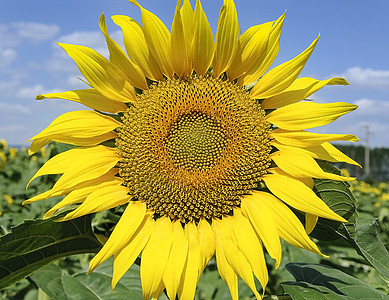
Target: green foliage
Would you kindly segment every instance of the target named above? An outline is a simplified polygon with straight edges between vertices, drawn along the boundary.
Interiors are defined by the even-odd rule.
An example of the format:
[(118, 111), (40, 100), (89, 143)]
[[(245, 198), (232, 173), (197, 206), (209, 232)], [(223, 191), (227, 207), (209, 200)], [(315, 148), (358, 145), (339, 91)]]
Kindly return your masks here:
[[(318, 196), (335, 212), (347, 220), (349, 223), (343, 223), (321, 218), (319, 220), (317, 225), (311, 235), (319, 240), (334, 240), (340, 238), (351, 240), (355, 237), (356, 210), (355, 199), (349, 188), (350, 184), (346, 182), (329, 180), (327, 179), (314, 179), (315, 188), (314, 189)], [(331, 165), (320, 160), (318, 163), (325, 172), (332, 173), (340, 175), (340, 171)]]
[[(197, 286), (197, 292), (194, 300), (222, 300), (231, 298), (227, 284), (221, 279), (216, 267), (216, 262), (213, 258), (204, 272), (201, 276)], [(239, 299), (255, 299), (255, 296), (245, 283), (239, 278), (238, 285), (239, 295)], [(259, 290), (261, 286), (258, 281), (256, 281), (256, 285)]]
[(68, 299), (97, 299), (142, 299), (142, 293), (139, 275), (139, 266), (133, 265), (120, 280), (113, 292), (110, 283), (112, 279), (112, 266), (113, 262), (111, 258), (98, 267), (93, 273), (86, 275), (85, 271), (76, 273), (72, 275), (65, 271), (55, 264), (48, 265), (31, 276), (32, 279), (38, 287), (44, 291), (47, 295), (53, 299), (63, 300)]
[(374, 219), (360, 219), (357, 223), (357, 231), (355, 240), (355, 246), (358, 252), (384, 277), (389, 281), (389, 255), (388, 251), (384, 246), (379, 236), (377, 227), (378, 227), (377, 221)]
[[(370, 150), (370, 173), (368, 177), (363, 179), (373, 182), (374, 180), (387, 181), (389, 180), (389, 148), (375, 148)], [(347, 145), (341, 145), (337, 144), (336, 147), (348, 156), (358, 162), (365, 167), (365, 146)], [(364, 169), (362, 169), (357, 166), (352, 166), (345, 163), (337, 163), (338, 168), (347, 168), (353, 176), (360, 178), (364, 177)]]
[(21, 279), (26, 277), (43, 266), (59, 258), (74, 254), (96, 252), (100, 249), (101, 245), (97, 239), (93, 235), (90, 225), (91, 216), (87, 216), (66, 222), (56, 222), (50, 219), (46, 220), (27, 221), (13, 228), (10, 233), (0, 238), (1, 249), (0, 252), (0, 289), (1, 289)]
[[(55, 222), (51, 220), (39, 220), (45, 212), (57, 202), (61, 197), (33, 203), (26, 206), (20, 205), (24, 200), (50, 189), (59, 176), (50, 175), (40, 177), (33, 181), (29, 189), (25, 189), (27, 182), (44, 162), (54, 155), (68, 149), (69, 146), (52, 142), (47, 149), (30, 157), (25, 150), (17, 150), (5, 147), (0, 142), (0, 237), (0, 272), (0, 286), (3, 287), (22, 278), (29, 276), (3, 289), (0, 299), (23, 299), (27, 300), (46, 299), (142, 299), (140, 284), (139, 267), (135, 265), (124, 275), (112, 293), (110, 284), (112, 277), (112, 260), (107, 261), (90, 274), (85, 274), (91, 254), (69, 255), (75, 253), (93, 253), (99, 249), (100, 245), (95, 236), (107, 237), (120, 217), (121, 210), (114, 209), (96, 214), (93, 218), (85, 217), (67, 222)], [(318, 196), (324, 200), (330, 208), (348, 220), (346, 224), (319, 218), (317, 226), (311, 235), (323, 253), (330, 255), (328, 259), (282, 242), (282, 262), (278, 269), (274, 271), (274, 261), (266, 254), (270, 278), (265, 293), (265, 299), (352, 299), (366, 295), (365, 299), (384, 299), (389, 290), (388, 244), (389, 240), (389, 191), (387, 183), (367, 183), (361, 182), (351, 183), (355, 198), (350, 191), (350, 183), (316, 179), (314, 189)], [(230, 298), (228, 287), (220, 278), (214, 257), (200, 278), (197, 288), (195, 300), (213, 300)], [(253, 299), (255, 294), (239, 279), (239, 299)], [(320, 166), (327, 172), (339, 174), (338, 170), (327, 163), (319, 162)], [(43, 267), (51, 261), (60, 257), (56, 262)], [(166, 295), (161, 295), (160, 300), (167, 299)], [(256, 280), (256, 286), (260, 291), (260, 284)], [(303, 220), (304, 215), (295, 212)]]
[(342, 272), (333, 268), (323, 265), (300, 263), (295, 263), (286, 265), (287, 270), (293, 275), (296, 281), (295, 282), (289, 281), (282, 283), (283, 289), (294, 299), (306, 299), (308, 300), (315, 299), (389, 299), (389, 297), (371, 287), (364, 282)]

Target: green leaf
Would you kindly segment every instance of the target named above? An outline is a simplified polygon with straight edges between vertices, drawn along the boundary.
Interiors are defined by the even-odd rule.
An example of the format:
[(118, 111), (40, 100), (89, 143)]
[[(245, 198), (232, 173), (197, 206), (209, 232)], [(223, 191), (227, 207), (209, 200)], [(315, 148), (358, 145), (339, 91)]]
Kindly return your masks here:
[[(363, 218), (356, 219), (357, 215), (355, 207), (355, 199), (349, 189), (349, 184), (345, 182), (327, 180), (319, 179), (315, 179), (315, 191), (331, 209), (348, 220), (348, 223), (342, 223), (320, 218), (317, 225), (311, 235), (320, 240), (334, 240), (340, 238), (345, 240), (356, 249), (359, 254), (363, 257), (383, 276), (389, 280), (389, 254), (381, 240), (377, 230), (378, 225), (376, 220)], [(340, 174), (339, 170), (327, 163), (319, 161), (318, 162), (323, 170), (330, 173)]]
[[(321, 199), (335, 212), (347, 220), (348, 220), (348, 224), (322, 218), (319, 218), (317, 225), (311, 234), (311, 235), (319, 240), (334, 240), (340, 238), (350, 241), (355, 237), (356, 215), (357, 217), (355, 199), (349, 188), (350, 186), (347, 182), (337, 181), (326, 179), (314, 179), (315, 186), (314, 190)], [(321, 168), (326, 172), (340, 175), (339, 170), (326, 162), (318, 161)]]
[(378, 224), (375, 219), (368, 218), (366, 219), (357, 219), (357, 226), (355, 242), (355, 246), (358, 252), (383, 276), (389, 281), (389, 253), (382, 242), (379, 235), (377, 230)]
[(111, 287), (112, 273), (112, 259), (109, 259), (98, 267), (91, 274), (81, 273), (70, 275), (62, 270), (54, 264), (45, 267), (35, 273), (31, 277), (37, 285), (50, 297), (54, 299), (78, 299), (82, 300), (87, 299), (93, 300), (108, 299), (142, 299), (142, 292), (139, 271), (139, 267), (135, 264), (121, 277), (113, 292)]
[(287, 270), (295, 277), (296, 282), (289, 281), (287, 282), (281, 283), (283, 290), (287, 293), (294, 299), (347, 299), (389, 299), (388, 297), (361, 281), (349, 275), (331, 267), (317, 264), (294, 263), (286, 265)]
[[(197, 289), (195, 297), (196, 300), (219, 300), (230, 299), (231, 295), (229, 289), (227, 285), (221, 278), (218, 272), (215, 268), (214, 270), (207, 270), (203, 272), (197, 285)], [(248, 286), (239, 277), (238, 282), (239, 299), (246, 300), (256, 298), (252, 292)], [(262, 287), (256, 279), (256, 287), (259, 288)]]
[(27, 221), (13, 228), (10, 234), (0, 237), (0, 289), (12, 284), (21, 279), (26, 277), (38, 269), (58, 258), (74, 254), (97, 252), (101, 247), (101, 245), (94, 235), (90, 225), (92, 217), (88, 215), (77, 219), (65, 222), (55, 222), (54, 219)]
[(66, 300), (67, 298), (64, 290), (62, 284), (62, 272), (59, 266), (53, 263), (52, 263), (39, 270), (32, 275), (31, 274), (31, 279), (35, 282), (37, 286), (43, 290), (49, 297), (59, 300)]

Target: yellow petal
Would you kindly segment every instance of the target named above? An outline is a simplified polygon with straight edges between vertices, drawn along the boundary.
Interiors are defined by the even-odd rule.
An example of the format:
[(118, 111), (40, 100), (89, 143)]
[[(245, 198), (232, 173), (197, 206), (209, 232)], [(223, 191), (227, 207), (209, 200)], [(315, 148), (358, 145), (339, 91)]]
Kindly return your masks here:
[(315, 243), (310, 240), (303, 226), (299, 220), (293, 212), (281, 201), (269, 193), (263, 192), (257, 191), (259, 192), (253, 192), (253, 195), (266, 202), (272, 214), (279, 232), (281, 238), (290, 244), (297, 247), (302, 248), (315, 253), (322, 255)]
[(357, 165), (357, 166), (361, 167), (361, 165), (352, 159), (347, 156), (335, 147), (329, 143), (323, 143), (323, 144), (316, 146), (312, 147), (308, 147), (303, 150), (305, 150), (310, 153), (310, 155), (314, 158), (321, 159), (333, 162), (345, 162), (349, 164)]
[(122, 180), (118, 180), (107, 187), (99, 187), (94, 191), (88, 195), (81, 205), (76, 209), (63, 217), (62, 221), (65, 221), (83, 216), (84, 215), (97, 212), (123, 205), (129, 201), (132, 197), (128, 193), (128, 188), (122, 185)]
[(118, 171), (116, 169), (112, 169), (105, 174), (101, 176), (91, 180), (85, 181), (72, 187), (68, 189), (64, 189), (60, 190), (56, 189), (53, 188), (45, 192), (35, 196), (27, 200), (26, 200), (22, 203), (23, 205), (40, 200), (45, 199), (47, 200), (49, 198), (64, 195), (66, 195), (75, 190), (84, 189), (82, 188), (88, 187), (92, 187), (101, 184), (114, 180), (118, 177), (114, 176), (116, 175)]
[(112, 17), (113, 22), (122, 28), (124, 44), (128, 55), (131, 59), (133, 61), (138, 65), (145, 75), (147, 77), (154, 81), (158, 81), (163, 79), (162, 73), (155, 59), (151, 54), (143, 32), (141, 26), (134, 20), (127, 16), (120, 15), (116, 15)]
[(302, 70), (314, 49), (317, 43), (318, 37), (308, 48), (299, 55), (293, 59), (282, 64), (274, 68), (265, 74), (256, 84), (251, 91), (250, 98), (255, 99), (262, 99), (270, 97), (278, 94), (282, 92), (292, 84), (296, 79)]
[(262, 199), (256, 195), (254, 191), (251, 195), (247, 195), (242, 198), (241, 204), (241, 208), (244, 215), (249, 220), (256, 232), (263, 242), (270, 256), (276, 260), (276, 269), (279, 266), (281, 259), (282, 254), (280, 241), (275, 223), (272, 216), (267, 203), (265, 199)]
[(215, 240), (214, 233), (213, 233), (211, 225), (204, 219), (200, 219), (198, 226), (198, 235), (200, 250), (202, 261), (202, 265), (200, 269), (201, 273), (202, 272), (214, 254), (215, 252)]
[(109, 37), (109, 35), (104, 16), (104, 13), (102, 13), (99, 22), (99, 26), (105, 37), (110, 54), (110, 59), (113, 64), (120, 69), (121, 72), (125, 75), (127, 79), (132, 85), (136, 87), (144, 90), (148, 89), (148, 87), (144, 74), (139, 67), (130, 60), (120, 47), (114, 40)]
[(137, 6), (141, 9), (143, 30), (144, 36), (150, 51), (160, 68), (163, 74), (165, 74), (168, 78), (172, 78), (173, 74), (173, 69), (169, 59), (170, 58), (169, 53), (168, 44), (169, 46), (170, 33), (162, 21), (154, 14), (144, 8), (135, 0), (128, 0), (132, 3)]
[(347, 222), (346, 220), (331, 210), (312, 190), (299, 180), (276, 168), (271, 170), (273, 174), (264, 175), (262, 178), (266, 185), (273, 194), (287, 204), (301, 211), (317, 215), (321, 217), (343, 222)]
[(333, 162), (345, 162), (351, 164), (357, 165), (357, 166), (361, 167), (359, 164), (344, 154), (332, 145), (326, 142), (320, 145), (316, 145), (309, 147), (303, 147), (303, 148), (291, 146), (287, 146), (282, 144), (275, 140), (271, 141), (271, 145), (279, 149), (286, 149), (294, 151), (298, 151), (310, 156), (311, 157), (316, 159), (320, 159)]
[(286, 89), (281, 93), (275, 96), (267, 98), (260, 104), (263, 109), (274, 109), (290, 104), (298, 102), (308, 97), (326, 85), (333, 85), (337, 84), (342, 85), (348, 85), (348, 83), (345, 79), (337, 77), (326, 80), (317, 80), (313, 78), (307, 77), (297, 79)]
[[(68, 189), (85, 181), (96, 178), (105, 174), (115, 166), (119, 159), (116, 149), (114, 149), (99, 145), (97, 146), (76, 148), (65, 152), (74, 151), (72, 158), (61, 161), (61, 165), (67, 162), (70, 164), (64, 172), (54, 173), (45, 173), (48, 174), (58, 174), (63, 173), (63, 174), (54, 185), (53, 189), (59, 190), (64, 189)], [(41, 168), (43, 169), (47, 163)]]
[(285, 145), (300, 147), (308, 147), (320, 145), (325, 142), (336, 141), (347, 141), (356, 142), (360, 140), (354, 135), (350, 134), (322, 134), (310, 132), (302, 130), (292, 130), (276, 129), (271, 132), (271, 136), (276, 140), (281, 143)]
[(110, 257), (116, 253), (118, 253), (125, 247), (126, 247), (131, 239), (137, 231), (142, 222), (145, 218), (146, 214), (146, 204), (139, 201), (131, 201), (128, 205), (109, 238), (102, 248), (90, 262), (89, 267), (88, 273), (92, 272), (94, 269)]
[(219, 14), (219, 18), (215, 41), (215, 52), (212, 64), (214, 72), (214, 76), (217, 77), (227, 70), (231, 64), (233, 60), (237, 50), (238, 46), (239, 30), (239, 26), (237, 14), (235, 5), (233, 0), (225, 0)]
[(266, 49), (268, 41), (272, 28), (273, 21), (259, 25), (250, 28), (239, 38), (237, 51), (233, 61), (227, 71), (228, 77), (231, 81), (240, 76), (252, 68), (259, 60), (263, 59), (266, 53)]
[(191, 5), (189, 0), (184, 0), (184, 4), (181, 8), (181, 14), (184, 33), (185, 42), (186, 46), (186, 51), (188, 59), (188, 68), (190, 72), (193, 68), (193, 43), (195, 26), (194, 19), (194, 13)]
[(171, 220), (167, 217), (161, 217), (155, 221), (155, 224), (149, 240), (142, 253), (142, 256), (140, 268), (140, 273), (142, 285), (143, 297), (144, 299), (148, 299), (153, 296), (159, 288), (162, 281), (162, 277), (165, 271), (173, 240), (173, 229)]
[(313, 178), (309, 177), (305, 177), (303, 178), (298, 178), (298, 180), (305, 184), (305, 185), (311, 189), (313, 189), (314, 185), (314, 181)]
[(226, 251), (225, 246), (223, 242), (223, 236), (231, 230), (230, 228), (226, 228), (223, 223), (225, 218), (221, 219), (223, 220), (215, 219), (212, 220), (212, 228), (215, 234), (216, 250), (216, 258), (218, 270), (221, 277), (226, 282), (228, 286), (233, 300), (238, 300), (239, 296), (238, 295), (238, 279), (236, 274), (234, 270), (228, 262), (226, 258)]
[(305, 229), (307, 234), (310, 234), (312, 232), (316, 225), (318, 220), (318, 216), (307, 213), (306, 212), (305, 219)]
[(198, 75), (204, 75), (207, 71), (211, 64), (212, 60), (214, 56), (214, 48), (215, 48), (212, 30), (209, 24), (206, 16), (201, 4), (200, 0), (197, 0), (195, 8), (194, 17), (194, 29), (193, 52), (193, 67)]
[(28, 154), (31, 155), (32, 155), (41, 149), (48, 144), (51, 140), (49, 139), (40, 139), (32, 141), (28, 150)]
[(191, 223), (185, 224), (185, 234), (188, 241), (188, 248), (187, 259), (184, 268), (181, 283), (178, 290), (178, 299), (194, 299), (196, 288), (197, 283), (200, 276), (200, 269), (202, 265), (202, 261), (200, 251), (199, 241), (198, 230), (194, 222), (189, 222)]
[(93, 192), (93, 191), (96, 187), (97, 186), (93, 186), (91, 187), (83, 188), (76, 190), (70, 192), (63, 200), (58, 203), (48, 211), (45, 214), (43, 218), (44, 219), (50, 218), (52, 216), (60, 209), (68, 205), (75, 204), (77, 204), (83, 202), (88, 195)]
[(294, 177), (309, 177), (342, 181), (354, 180), (356, 178), (346, 177), (330, 173), (324, 172), (313, 158), (302, 150), (297, 148), (287, 147), (280, 147), (280, 150), (275, 152), (270, 155), (271, 159), (275, 162), (278, 167), (285, 172)]
[(53, 196), (51, 197), (60, 196), (66, 194), (64, 190), (60, 191), (59, 191), (55, 193), (52, 192), (52, 189), (49, 190), (44, 192), (26, 200), (22, 202), (22, 205), (30, 204), (30, 203), (41, 200), (45, 199), (46, 201), (53, 193)]
[(133, 88), (119, 68), (110, 62), (100, 54), (88, 47), (68, 44), (58, 43), (67, 53), (69, 56), (73, 58), (81, 72), (92, 87), (96, 89), (102, 95), (112, 100), (120, 102), (132, 102), (136, 101), (135, 94)]
[(93, 89), (84, 89), (82, 90), (74, 90), (65, 92), (44, 94), (36, 96), (36, 100), (49, 99), (64, 99), (80, 103), (95, 110), (107, 112), (112, 113), (116, 113), (126, 111), (127, 107), (124, 103), (120, 102), (114, 101), (100, 94), (97, 90)]
[(174, 72), (180, 77), (184, 76), (190, 72), (188, 65), (188, 58), (186, 40), (184, 35), (183, 20), (182, 20), (180, 7), (181, 7), (182, 0), (177, 0), (175, 15), (173, 20), (170, 38), (169, 47), (170, 59)]
[[(74, 111), (62, 114), (58, 117), (44, 130), (30, 139), (28, 140), (53, 140), (59, 142), (82, 146), (91, 146), (96, 145), (104, 141), (115, 138), (118, 135), (112, 131), (121, 125), (121, 123), (110, 117), (106, 116), (94, 111), (88, 111)], [(28, 152), (32, 154), (40, 150), (41, 145), (32, 144)]]
[(119, 159), (115, 149), (108, 148), (104, 146), (99, 145), (97, 146), (75, 148), (59, 154), (47, 161), (37, 172), (29, 182), (27, 186), (29, 185), (32, 180), (40, 176), (50, 174), (63, 174), (52, 188), (58, 190), (70, 188), (82, 182), (99, 177), (106, 173), (115, 166)]
[(84, 201), (86, 197), (95, 191), (101, 189), (114, 185), (120, 183), (119, 177), (113, 176), (117, 173), (111, 171), (98, 178), (90, 180), (77, 185), (71, 189), (63, 190), (57, 192), (53, 189), (48, 191), (47, 197), (54, 197), (58, 195), (68, 194), (66, 197), (44, 214), (44, 219), (50, 217), (60, 209), (68, 205), (80, 203)]
[(114, 255), (113, 271), (113, 275), (111, 285), (113, 290), (122, 276), (123, 276), (132, 265), (141, 252), (144, 248), (150, 237), (155, 222), (150, 214), (146, 214), (146, 216), (142, 222), (123, 249), (121, 249), (118, 253)]
[(250, 264), (238, 247), (233, 231), (230, 229), (238, 226), (233, 222), (235, 222), (234, 217), (229, 218), (223, 218), (223, 235), (221, 240), (223, 244), (224, 252), (226, 256), (227, 261), (237, 275), (240, 276), (253, 292), (258, 300), (260, 298), (259, 294), (256, 289), (254, 280), (253, 276), (253, 272)]
[(176, 221), (172, 223), (173, 229), (173, 241), (172, 246), (167, 263), (166, 268), (163, 274), (163, 282), (166, 288), (167, 294), (170, 299), (176, 299), (176, 295), (180, 284), (185, 264), (187, 260), (188, 246), (188, 241), (185, 235), (180, 221)]
[(46, 218), (50, 217), (57, 211), (61, 208), (62, 208), (68, 205), (80, 203), (84, 201), (88, 196), (97, 190), (102, 189), (104, 189), (109, 186), (116, 183), (117, 179), (93, 185), (82, 187), (72, 191), (61, 201), (58, 203), (47, 212), (44, 216), (44, 218)]
[(250, 264), (254, 274), (258, 279), (261, 284), (264, 294), (268, 279), (268, 272), (261, 242), (247, 218), (243, 216), (240, 209), (234, 209), (234, 222), (232, 222), (234, 235), (237, 242), (238, 247), (245, 257)]
[(341, 116), (356, 109), (357, 105), (350, 104), (342, 102), (328, 103), (299, 102), (282, 107), (270, 113), (265, 119), (269, 122), (280, 128), (290, 130), (298, 130), (322, 126), (331, 123)]
[(284, 14), (279, 17), (280, 18), (273, 23), (270, 35), (269, 36), (265, 52), (265, 54), (260, 57), (251, 68), (238, 79), (238, 85), (242, 86), (250, 84), (258, 80), (268, 69), (273, 63), (275, 59), (278, 54), (280, 46), (280, 37), (283, 24), (286, 12)]
[[(34, 140), (31, 144), (29, 148), (29, 153), (30, 155), (40, 150), (43, 146), (39, 142), (39, 145), (34, 142), (42, 141), (46, 145), (48, 142), (53, 141), (74, 145), (81, 146), (92, 146), (97, 145), (105, 141), (113, 139), (117, 137), (117, 134), (114, 132), (108, 132), (97, 136), (93, 136), (86, 138), (72, 137), (64, 134), (62, 135), (52, 135), (50, 139), (40, 139)], [(40, 133), (46, 134), (46, 132), (42, 132)]]

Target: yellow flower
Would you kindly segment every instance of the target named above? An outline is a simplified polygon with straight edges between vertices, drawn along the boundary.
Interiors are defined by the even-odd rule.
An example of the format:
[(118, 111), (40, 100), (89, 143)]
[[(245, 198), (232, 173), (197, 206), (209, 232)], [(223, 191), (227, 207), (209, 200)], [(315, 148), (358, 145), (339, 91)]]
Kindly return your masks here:
[(5, 153), (0, 151), (0, 167), (4, 166), (7, 160), (7, 158), (5, 154)]
[(5, 139), (0, 139), (0, 144), (3, 150), (7, 149), (8, 145)]
[(18, 151), (18, 150), (19, 149), (13, 147), (9, 148), (9, 151), (10, 157), (12, 160), (15, 159), (16, 155)]
[(13, 204), (14, 200), (13, 199), (10, 195), (6, 194), (4, 194), (3, 197), (7, 202), (9, 206), (10, 205)]
[(46, 157), (46, 148), (41, 148), (40, 151), (41, 157), (44, 158)]
[(385, 182), (380, 182), (378, 186), (378, 187), (381, 191), (387, 189), (388, 188), (388, 184)]
[(379, 198), (381, 202), (382, 201), (389, 201), (389, 193), (382, 193)]
[[(280, 36), (285, 14), (275, 21), (251, 27), (240, 36), (236, 9), (233, 0), (225, 0), (220, 12), (215, 39), (199, 0), (193, 10), (189, 0), (178, 1), (170, 32), (160, 19), (134, 0), (130, 0), (142, 12), (142, 26), (129, 17), (120, 15), (111, 17), (122, 30), (127, 54), (110, 38), (103, 14), (99, 23), (110, 53), (110, 61), (88, 47), (65, 44), (59, 44), (74, 60), (91, 88), (36, 96), (37, 99), (56, 98), (72, 100), (94, 109), (70, 112), (61, 115), (33, 139), (29, 152), (34, 154), (51, 140), (80, 146), (52, 157), (31, 179), (47, 174), (63, 174), (52, 189), (30, 199), (26, 203), (61, 195), (67, 196), (44, 215), (48, 217), (67, 205), (79, 204), (78, 208), (66, 215), (63, 221), (126, 204), (123, 215), (101, 250), (90, 263), (89, 273), (109, 257), (114, 256), (112, 288), (142, 252), (140, 273), (144, 298), (156, 298), (165, 289), (170, 299), (193, 299), (199, 276), (215, 254), (219, 273), (228, 285), (233, 299), (238, 299), (237, 275), (242, 278), (258, 298), (260, 287), (255, 286), (254, 276), (258, 279), (264, 292), (268, 277), (263, 251), (264, 245), (278, 268), (281, 258), (280, 237), (292, 245), (322, 254), (307, 234), (315, 227), (318, 216), (343, 222), (343, 218), (332, 211), (312, 190), (314, 177), (341, 180), (352, 179), (324, 172), (314, 160), (342, 161), (357, 164), (329, 143), (336, 140), (357, 141), (357, 137), (347, 134), (316, 134), (304, 130), (330, 123), (342, 115), (356, 109), (355, 105), (340, 103), (323, 104), (301, 101), (326, 85), (349, 84), (341, 77), (324, 80), (298, 76), (316, 46), (318, 38), (298, 56), (268, 71), (278, 53)], [(305, 228), (288, 206), (306, 213)]]

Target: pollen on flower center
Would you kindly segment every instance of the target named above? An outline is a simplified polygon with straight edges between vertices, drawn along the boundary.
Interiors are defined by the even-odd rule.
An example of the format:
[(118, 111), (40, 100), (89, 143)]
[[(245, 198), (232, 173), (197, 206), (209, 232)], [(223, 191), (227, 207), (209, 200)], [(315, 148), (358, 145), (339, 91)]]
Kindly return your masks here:
[(177, 168), (182, 168), (189, 171), (192, 170), (204, 170), (212, 168), (220, 159), (227, 143), (224, 131), (212, 118), (201, 112), (194, 112), (183, 116), (176, 122), (172, 126), (168, 135), (166, 145), (167, 152), (172, 159)]
[(173, 220), (179, 219), (183, 222), (197, 221), (201, 218), (211, 219), (232, 213), (233, 208), (239, 207), (241, 197), (257, 187), (258, 183), (270, 164), (269, 153), (271, 148), (269, 132), (271, 127), (264, 119), (264, 112), (258, 102), (250, 99), (246, 90), (228, 81), (193, 75), (183, 79), (168, 79), (155, 84), (138, 96), (138, 101), (126, 111), (122, 119), (123, 125), (118, 131), (116, 142), (121, 158), (119, 165), (119, 174), (135, 200), (146, 202), (148, 208), (154, 211), (155, 217), (168, 216)]

